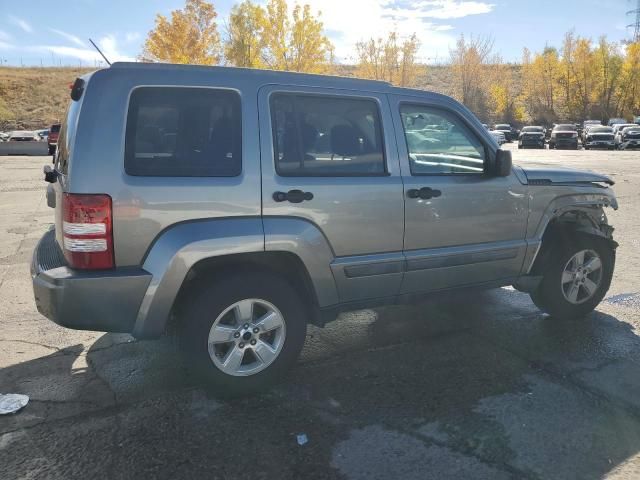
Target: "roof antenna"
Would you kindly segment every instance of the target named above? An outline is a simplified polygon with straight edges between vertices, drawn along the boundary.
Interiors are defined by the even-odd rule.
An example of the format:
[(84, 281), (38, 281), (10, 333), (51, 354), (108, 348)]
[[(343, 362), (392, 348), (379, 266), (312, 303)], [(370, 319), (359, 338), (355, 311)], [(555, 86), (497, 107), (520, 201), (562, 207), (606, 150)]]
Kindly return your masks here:
[(90, 37), (89, 40), (89, 41), (98, 52), (103, 58), (108, 65), (111, 66), (111, 63), (99, 48), (93, 41)]

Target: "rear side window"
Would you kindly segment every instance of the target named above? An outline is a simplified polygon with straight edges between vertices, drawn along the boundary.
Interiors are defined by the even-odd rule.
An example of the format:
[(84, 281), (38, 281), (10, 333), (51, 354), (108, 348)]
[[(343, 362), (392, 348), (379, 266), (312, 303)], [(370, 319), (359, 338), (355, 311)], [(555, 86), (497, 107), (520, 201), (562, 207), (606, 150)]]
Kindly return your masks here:
[(376, 102), (372, 100), (342, 97), (289, 94), (274, 94), (270, 99), (275, 163), (278, 174), (282, 176), (359, 176), (382, 175), (386, 173), (380, 116)]
[(136, 176), (219, 177), (238, 176), (241, 171), (241, 122), (240, 99), (238, 92), (205, 88), (145, 87), (134, 90), (131, 95), (127, 123), (125, 151), (125, 170), (127, 174)]

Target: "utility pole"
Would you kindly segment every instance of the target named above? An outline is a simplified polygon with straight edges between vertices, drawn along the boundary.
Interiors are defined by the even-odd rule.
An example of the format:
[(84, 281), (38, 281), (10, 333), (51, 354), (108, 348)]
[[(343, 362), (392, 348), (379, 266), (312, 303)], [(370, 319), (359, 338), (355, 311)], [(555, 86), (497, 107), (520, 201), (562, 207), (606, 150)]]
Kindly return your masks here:
[(634, 30), (633, 37), (630, 43), (635, 43), (640, 42), (640, 0), (637, 0), (636, 4), (636, 8), (627, 12), (627, 16), (635, 16), (634, 23), (627, 25), (627, 28), (633, 28)]

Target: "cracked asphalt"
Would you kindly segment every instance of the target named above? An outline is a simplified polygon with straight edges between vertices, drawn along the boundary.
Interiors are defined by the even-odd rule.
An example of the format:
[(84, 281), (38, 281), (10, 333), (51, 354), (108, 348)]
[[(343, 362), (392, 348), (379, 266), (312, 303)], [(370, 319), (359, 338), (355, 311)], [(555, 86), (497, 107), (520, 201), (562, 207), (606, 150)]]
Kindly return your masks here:
[[(194, 382), (170, 338), (139, 343), (127, 335), (72, 331), (59, 327), (37, 314), (32, 297), (29, 263), (34, 245), (53, 220), (52, 211), (46, 207), (41, 170), (48, 157), (0, 157), (0, 357), (0, 393), (26, 393), (32, 398), (28, 406), (17, 414), (0, 417), (0, 479), (31, 478), (129, 478), (426, 479), (467, 478), (490, 479), (640, 479), (640, 214), (640, 152), (552, 151), (513, 151), (516, 162), (592, 169), (615, 177), (620, 210), (608, 212), (619, 246), (615, 276), (607, 298), (590, 317), (569, 323), (540, 314), (526, 295), (509, 288), (443, 298), (419, 305), (388, 307), (345, 314), (324, 329), (311, 328), (301, 360), (286, 382), (264, 395), (231, 401), (219, 401)], [(309, 442), (300, 447), (295, 436), (305, 433)]]

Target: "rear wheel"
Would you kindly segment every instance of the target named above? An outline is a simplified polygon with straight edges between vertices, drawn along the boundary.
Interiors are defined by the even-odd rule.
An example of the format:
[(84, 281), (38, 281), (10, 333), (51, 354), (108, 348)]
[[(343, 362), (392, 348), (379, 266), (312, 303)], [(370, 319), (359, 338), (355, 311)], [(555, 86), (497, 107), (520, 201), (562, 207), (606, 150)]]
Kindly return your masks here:
[(540, 259), (542, 263), (537, 273), (543, 276), (541, 283), (531, 295), (532, 300), (540, 309), (554, 317), (565, 318), (577, 318), (592, 312), (604, 297), (610, 285), (615, 262), (615, 251), (608, 240), (596, 236), (572, 234), (563, 238), (557, 236), (546, 240), (553, 242), (549, 250), (543, 253)]
[(50, 145), (48, 147), (48, 154), (50, 155), (54, 155), (57, 147)]
[(303, 346), (306, 334), (306, 309), (297, 291), (279, 276), (260, 272), (248, 272), (218, 281), (197, 291), (189, 300), (182, 316), (183, 331), (182, 336), (184, 350), (190, 365), (203, 380), (214, 389), (214, 393), (221, 396), (233, 396), (251, 394), (273, 385), (293, 366)]

